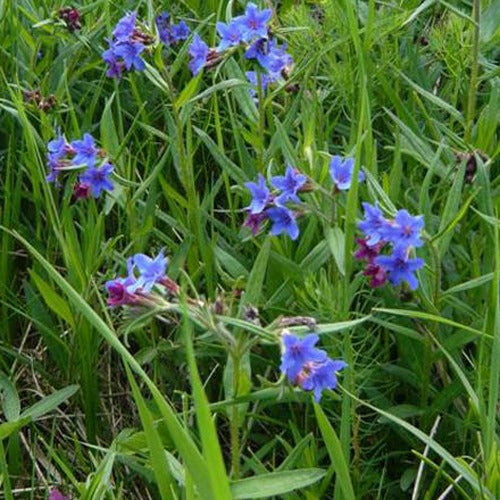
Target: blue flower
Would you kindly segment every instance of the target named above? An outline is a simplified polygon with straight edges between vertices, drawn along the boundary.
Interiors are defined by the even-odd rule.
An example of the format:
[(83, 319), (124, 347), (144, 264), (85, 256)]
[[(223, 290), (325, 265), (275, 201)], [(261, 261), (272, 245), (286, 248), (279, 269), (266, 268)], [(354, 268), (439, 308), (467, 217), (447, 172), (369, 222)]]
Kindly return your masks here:
[(113, 170), (113, 166), (107, 162), (97, 168), (93, 166), (89, 168), (83, 173), (79, 177), (80, 182), (87, 184), (90, 188), (91, 193), (93, 197), (98, 198), (102, 190), (108, 191), (112, 191), (114, 187), (112, 183), (109, 179), (109, 176)]
[(221, 40), (217, 48), (217, 52), (222, 52), (229, 48), (229, 47), (238, 45), (242, 40), (242, 23), (234, 20), (227, 24), (220, 22), (216, 22), (216, 28), (221, 38)]
[(126, 69), (129, 70), (133, 67), (139, 71), (143, 71), (145, 68), (145, 63), (139, 55), (144, 51), (145, 47), (142, 43), (138, 42), (125, 42), (119, 44), (114, 47), (114, 55), (122, 58)]
[[(348, 190), (351, 186), (354, 167), (354, 158), (347, 158), (344, 160), (339, 156), (333, 156), (330, 162), (330, 174), (338, 190)], [(363, 181), (365, 177), (364, 173), (360, 169), (358, 177), (359, 182)]]
[(118, 22), (113, 32), (112, 33), (116, 40), (121, 41), (126, 41), (133, 35), (135, 27), (137, 15), (137, 11), (135, 11), (121, 18)]
[[(259, 77), (257, 71), (249, 71), (245, 73), (249, 82), (256, 88), (254, 89), (250, 89), (250, 92), (253, 98), (256, 96), (259, 83)], [(270, 76), (264, 73), (260, 73), (260, 80), (261, 90), (264, 94), (267, 89), (268, 85), (274, 81)]]
[(96, 157), (98, 153), (98, 149), (95, 145), (94, 139), (91, 134), (85, 133), (82, 140), (78, 140), (72, 141), (71, 145), (74, 150), (76, 154), (72, 161), (74, 165), (85, 165), (88, 167), (93, 167), (96, 161)]
[(395, 247), (391, 256), (384, 256), (375, 257), (374, 262), (386, 270), (389, 274), (389, 279), (394, 285), (398, 285), (404, 281), (407, 282), (411, 290), (415, 290), (418, 286), (418, 281), (415, 275), (414, 276), (415, 271), (422, 268), (424, 264), (423, 259), (417, 258), (409, 258), (408, 251), (400, 247)]
[(170, 15), (167, 11), (164, 11), (155, 18), (155, 22), (160, 40), (166, 44), (170, 44), (170, 27), (169, 23)]
[(383, 240), (386, 233), (387, 228), (390, 223), (385, 219), (381, 211), (378, 207), (377, 202), (373, 206), (368, 203), (362, 203), (365, 213), (365, 219), (359, 222), (358, 225), (359, 229), (363, 231), (367, 237), (367, 245), (372, 246)]
[(68, 152), (69, 145), (63, 135), (59, 133), (57, 138), (53, 140), (48, 143), (47, 148), (49, 152), (53, 159), (59, 159), (65, 156)]
[(206, 63), (209, 53), (209, 48), (207, 44), (196, 34), (193, 39), (189, 47), (188, 51), (192, 58), (189, 63), (189, 67), (193, 75), (197, 75)]
[(403, 209), (398, 211), (394, 219), (393, 223), (387, 226), (384, 232), (384, 238), (392, 243), (396, 248), (399, 247), (406, 249), (410, 247), (419, 247), (423, 245), (423, 242), (421, 238), (421, 232), (424, 225), (424, 221), (422, 216), (411, 216), (408, 211)]
[(314, 398), (316, 402), (320, 401), (323, 388), (332, 390), (336, 388), (337, 384), (336, 372), (340, 371), (348, 365), (343, 360), (333, 360), (329, 358), (321, 363), (311, 363), (305, 367), (305, 374), (302, 379), (301, 384), (302, 388), (306, 390), (312, 390), (314, 393)]
[(133, 258), (133, 263), (139, 272), (142, 285), (143, 290), (150, 291), (153, 286), (164, 278), (166, 271), (168, 260), (163, 254), (161, 250), (155, 258), (151, 258), (144, 254), (136, 254)]
[(294, 382), (302, 370), (305, 364), (309, 362), (322, 362), (327, 359), (327, 355), (325, 351), (315, 348), (315, 346), (319, 339), (318, 335), (314, 334), (308, 334), (302, 340), (291, 334), (287, 333), (282, 335), (283, 346), (284, 348), (280, 368), (281, 372), (286, 375), (291, 382)]
[(247, 182), (244, 184), (250, 191), (252, 196), (252, 200), (250, 204), (247, 208), (251, 214), (258, 214), (262, 212), (266, 207), (270, 200), (270, 192), (266, 184), (266, 180), (262, 174), (259, 174), (257, 183), (253, 182)]
[(268, 31), (267, 22), (271, 19), (272, 13), (271, 9), (267, 9), (259, 10), (257, 6), (253, 3), (250, 3), (246, 5), (245, 15), (241, 17), (241, 23), (243, 31), (243, 40), (247, 42), (255, 38), (262, 38), (267, 36)]
[(103, 52), (102, 56), (103, 60), (107, 63), (108, 67), (106, 74), (107, 77), (120, 79), (123, 68), (123, 63), (118, 60), (115, 52), (115, 48), (113, 44), (110, 44), (110, 48)]
[(277, 205), (282, 206), (287, 202), (300, 203), (300, 200), (297, 195), (297, 191), (306, 183), (307, 177), (294, 169), (292, 166), (288, 166), (286, 170), (285, 176), (276, 176), (271, 178), (271, 185), (276, 188), (283, 191), (275, 200)]
[(177, 43), (186, 40), (190, 34), (190, 30), (186, 23), (182, 19), (178, 24), (174, 24), (171, 26), (170, 33), (172, 43)]
[(255, 41), (247, 50), (245, 54), (247, 59), (257, 59), (260, 65), (277, 79), (285, 68), (293, 63), (293, 59), (286, 51), (286, 44), (279, 47), (275, 39), (268, 40), (267, 38), (262, 38)]
[(266, 214), (272, 222), (272, 226), (270, 232), (271, 235), (279, 235), (286, 232), (292, 240), (296, 240), (299, 234), (299, 229), (294, 215), (292, 211), (284, 207), (273, 207), (266, 210)]

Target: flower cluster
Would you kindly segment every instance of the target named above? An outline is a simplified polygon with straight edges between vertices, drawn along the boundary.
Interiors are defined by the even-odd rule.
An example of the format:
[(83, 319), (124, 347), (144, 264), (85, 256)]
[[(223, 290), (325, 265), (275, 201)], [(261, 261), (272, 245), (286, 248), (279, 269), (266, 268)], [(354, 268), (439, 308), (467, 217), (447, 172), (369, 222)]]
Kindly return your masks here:
[(132, 305), (139, 305), (148, 303), (153, 297), (150, 293), (158, 286), (162, 287), (164, 291), (174, 294), (178, 294), (178, 285), (165, 275), (168, 263), (168, 259), (163, 254), (161, 250), (156, 257), (152, 258), (144, 254), (137, 254), (127, 260), (127, 277), (118, 277), (112, 280), (106, 282), (105, 286), (108, 293), (108, 298), (107, 302), (109, 306)]
[(61, 7), (57, 12), (57, 17), (63, 21), (70, 32), (73, 32), (81, 29), (82, 26), (81, 21), (81, 14), (79, 10), (75, 8), (69, 7)]
[(103, 52), (102, 57), (108, 66), (107, 76), (110, 77), (120, 78), (124, 70), (129, 71), (133, 69), (140, 71), (145, 70), (145, 63), (141, 56), (145, 50), (147, 45), (153, 43), (154, 39), (149, 35), (143, 32), (136, 26), (137, 18), (137, 12), (134, 11), (120, 19), (112, 33), (112, 37), (108, 40), (109, 48)]
[(314, 391), (314, 398), (316, 402), (320, 402), (321, 394), (323, 389), (335, 389), (337, 382), (336, 373), (347, 366), (345, 362), (341, 360), (333, 360), (327, 356), (326, 352), (315, 347), (319, 339), (318, 335), (314, 334), (308, 334), (302, 340), (286, 331), (282, 336), (283, 348), (281, 364), (280, 368), (282, 373), (286, 375), (288, 379), (292, 384), (297, 384), (305, 390)]
[[(386, 219), (377, 204), (372, 206), (368, 203), (363, 203), (365, 215), (364, 219), (358, 223), (358, 227), (364, 232), (365, 238), (358, 240), (359, 247), (355, 254), (356, 258), (367, 262), (363, 275), (371, 277), (370, 286), (375, 287), (383, 286), (387, 278), (392, 284), (398, 285), (405, 281), (411, 290), (415, 290), (418, 286), (418, 281), (414, 272), (423, 267), (424, 263), (422, 259), (409, 257), (412, 249), (423, 246), (421, 234), (424, 225), (423, 216), (411, 216), (407, 210), (399, 210), (393, 219)], [(381, 255), (381, 252), (388, 244), (392, 245), (392, 253), (388, 255)]]
[(155, 21), (158, 32), (158, 36), (163, 43), (168, 46), (174, 45), (187, 39), (190, 33), (190, 29), (182, 19), (178, 24), (174, 24), (169, 13), (165, 11), (156, 17)]
[[(191, 57), (190, 68), (194, 76), (204, 67), (217, 60), (217, 55), (233, 48), (242, 46), (246, 48), (245, 57), (250, 60), (256, 60), (262, 68), (258, 71), (250, 71), (246, 73), (249, 82), (256, 87), (260, 84), (263, 90), (270, 84), (284, 76), (293, 63), (293, 59), (286, 51), (286, 45), (279, 46), (276, 40), (271, 38), (268, 25), (272, 16), (272, 12), (269, 8), (260, 10), (254, 3), (248, 3), (244, 14), (233, 18), (229, 23), (217, 22), (216, 27), (220, 40), (218, 46), (213, 50), (196, 34), (188, 50)], [(251, 92), (255, 95), (255, 89)]]
[(47, 165), (49, 169), (49, 173), (46, 178), (48, 182), (57, 182), (60, 174), (75, 170), (83, 170), (79, 175), (79, 181), (76, 186), (74, 194), (78, 198), (86, 198), (90, 195), (96, 198), (100, 195), (102, 191), (113, 191), (113, 185), (109, 178), (114, 168), (106, 157), (106, 153), (97, 147), (94, 139), (91, 134), (86, 133), (81, 140), (75, 140), (68, 143), (63, 135), (59, 134), (57, 138), (48, 143)]
[(299, 230), (296, 218), (296, 213), (288, 206), (291, 204), (300, 205), (301, 201), (298, 196), (298, 192), (304, 189), (307, 181), (307, 177), (289, 165), (284, 176), (275, 176), (271, 178), (271, 186), (278, 190), (272, 193), (267, 185), (266, 180), (262, 174), (259, 174), (257, 182), (248, 182), (244, 184), (250, 190), (252, 197), (251, 203), (247, 208), (248, 215), (244, 223), (245, 226), (250, 228), (254, 236), (258, 233), (261, 225), (266, 219), (270, 220), (272, 224), (270, 232), (271, 235), (278, 235), (286, 232), (292, 240), (296, 240), (299, 234)]
[[(351, 187), (355, 160), (351, 157), (343, 159), (339, 156), (333, 156), (330, 162), (329, 169), (331, 177), (335, 185), (336, 189), (340, 191), (347, 190)], [(363, 171), (359, 169), (358, 180), (360, 183), (365, 179), (365, 175)]]

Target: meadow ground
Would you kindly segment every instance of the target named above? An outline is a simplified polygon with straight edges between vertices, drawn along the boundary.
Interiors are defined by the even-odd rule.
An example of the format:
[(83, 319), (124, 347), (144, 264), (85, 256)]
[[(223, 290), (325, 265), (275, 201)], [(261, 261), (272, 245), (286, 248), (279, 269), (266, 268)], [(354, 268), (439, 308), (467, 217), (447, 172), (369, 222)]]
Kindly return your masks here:
[(248, 2), (232, 0), (83, 0), (67, 5), (55, 0), (5, 0), (0, 2), (0, 478), (2, 498), (161, 499), (299, 498), (370, 499), (500, 498), (499, 380), (500, 372), (500, 166), (500, 0), (295, 0)]

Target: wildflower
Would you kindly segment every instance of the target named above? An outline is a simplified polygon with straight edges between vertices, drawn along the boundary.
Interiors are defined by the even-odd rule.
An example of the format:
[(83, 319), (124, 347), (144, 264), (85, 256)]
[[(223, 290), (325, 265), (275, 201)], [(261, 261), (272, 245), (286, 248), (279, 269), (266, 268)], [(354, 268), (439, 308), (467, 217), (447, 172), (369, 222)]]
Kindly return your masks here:
[(81, 199), (86, 199), (90, 197), (91, 191), (91, 186), (88, 184), (83, 182), (79, 182), (74, 186), (73, 193), (73, 198), (75, 201)]
[[(264, 94), (269, 84), (273, 83), (274, 81), (270, 76), (264, 73), (260, 73), (260, 75), (255, 71), (249, 71), (245, 73), (249, 82), (258, 89), (259, 85), (259, 75), (260, 77), (260, 81), (261, 90)], [(250, 92), (253, 97), (257, 94), (257, 90), (251, 88)]]
[(269, 39), (263, 38), (254, 42), (248, 49), (245, 54), (247, 59), (256, 59), (259, 63), (270, 75), (274, 75), (274, 78), (277, 79), (282, 71), (288, 66), (293, 65), (293, 59), (286, 51), (287, 45), (278, 46), (278, 45), (275, 39)]
[(67, 7), (63, 7), (58, 10), (57, 14), (60, 19), (63, 20), (66, 25), (67, 29), (71, 32), (81, 29), (81, 13), (75, 8)]
[(242, 42), (242, 23), (234, 20), (227, 24), (220, 22), (216, 22), (216, 28), (221, 38), (221, 40), (217, 48), (217, 52), (222, 52), (230, 47), (238, 45)]
[(266, 213), (259, 213), (257, 214), (249, 213), (243, 224), (244, 226), (249, 228), (254, 236), (255, 236), (259, 233), (262, 222), (267, 219)]
[(76, 140), (71, 143), (71, 145), (74, 150), (76, 154), (72, 161), (76, 165), (85, 165), (92, 168), (95, 164), (98, 151), (95, 145), (95, 141), (91, 134), (85, 133), (82, 140)]
[(108, 191), (112, 191), (114, 187), (111, 181), (109, 180), (109, 176), (113, 170), (113, 167), (108, 161), (99, 167), (89, 167), (79, 178), (82, 183), (86, 184), (90, 187), (90, 191), (93, 197), (97, 198), (103, 190)]
[(190, 34), (190, 30), (186, 23), (182, 20), (177, 24), (173, 24), (171, 27), (170, 34), (172, 43), (177, 43), (186, 40)]
[(167, 45), (172, 45), (187, 39), (190, 33), (189, 27), (187, 25), (184, 21), (180, 21), (177, 25), (169, 23), (170, 15), (166, 11), (157, 16), (155, 20), (160, 40)]
[(369, 263), (373, 261), (373, 259), (379, 255), (381, 250), (385, 246), (385, 242), (379, 242), (374, 245), (368, 245), (367, 240), (363, 238), (359, 238), (355, 240), (358, 244), (358, 250), (354, 253), (354, 257), (359, 260), (367, 260)]
[(267, 9), (259, 10), (257, 6), (253, 3), (249, 3), (246, 7), (245, 14), (241, 18), (241, 23), (243, 32), (242, 35), (244, 41), (248, 42), (256, 38), (262, 38), (267, 36), (268, 31), (267, 22), (271, 19), (272, 13), (271, 9)]
[(70, 147), (63, 135), (59, 133), (57, 138), (49, 142), (47, 148), (53, 159), (60, 159), (66, 155), (70, 148)]
[[(351, 186), (354, 167), (354, 158), (347, 158), (343, 160), (340, 156), (333, 156), (330, 162), (330, 174), (338, 190), (348, 190)], [(360, 169), (358, 176), (358, 180), (359, 182), (363, 181), (365, 177), (364, 173)]]
[(143, 284), (142, 279), (137, 279), (134, 275), (134, 265), (133, 258), (129, 258), (127, 262), (127, 277), (118, 277), (105, 283), (105, 287), (108, 293), (107, 304), (111, 307), (122, 305), (130, 305), (136, 303), (140, 297), (135, 293), (141, 290)]
[(108, 69), (106, 73), (108, 77), (120, 79), (124, 66), (123, 62), (119, 61), (114, 51), (115, 50), (112, 45), (110, 48), (103, 52), (102, 57), (104, 61), (108, 64)]
[(114, 37), (117, 41), (127, 41), (134, 33), (137, 17), (137, 12), (135, 11), (125, 16), (120, 19), (112, 33)]
[(376, 245), (379, 241), (383, 240), (387, 227), (389, 223), (384, 217), (381, 210), (378, 207), (377, 202), (373, 206), (368, 203), (362, 203), (365, 214), (365, 219), (358, 223), (358, 227), (364, 232), (367, 237), (366, 243), (370, 246)]
[(319, 339), (318, 335), (314, 334), (308, 334), (302, 340), (291, 334), (287, 333), (282, 335), (282, 338), (284, 350), (282, 355), (282, 359), (280, 367), (281, 372), (286, 375), (291, 382), (295, 382), (304, 365), (309, 362), (322, 362), (326, 360), (327, 356), (326, 352), (315, 347)]
[(408, 211), (403, 209), (397, 212), (393, 222), (385, 227), (384, 234), (385, 239), (389, 240), (396, 247), (401, 247), (405, 249), (412, 247), (419, 247), (423, 245), (423, 242), (421, 238), (421, 231), (424, 225), (424, 221), (422, 216), (411, 216)]
[(205, 66), (209, 55), (209, 48), (207, 44), (196, 34), (193, 38), (188, 50), (189, 53), (192, 58), (189, 64), (189, 67), (193, 75), (197, 75), (201, 69)]
[(51, 489), (49, 493), (49, 499), (47, 500), (69, 500), (69, 497), (66, 496), (61, 493), (58, 489), (54, 488), (55, 489)]
[(269, 190), (266, 184), (266, 180), (262, 174), (259, 174), (257, 183), (253, 182), (247, 182), (244, 184), (250, 191), (252, 196), (252, 200), (248, 208), (249, 212), (252, 214), (259, 214), (264, 210), (271, 199)]
[(418, 286), (418, 281), (415, 275), (415, 271), (422, 268), (424, 264), (423, 260), (419, 258), (410, 258), (408, 250), (401, 247), (395, 247), (392, 254), (388, 256), (382, 255), (375, 258), (374, 262), (385, 269), (388, 273), (390, 282), (395, 285), (398, 285), (404, 281), (408, 284), (411, 290), (415, 290)]
[(113, 53), (115, 57), (121, 57), (124, 65), (127, 70), (134, 68), (138, 71), (143, 71), (145, 68), (145, 63), (139, 55), (144, 51), (145, 47), (142, 43), (138, 42), (122, 42), (124, 43), (117, 44), (114, 48)]
[(287, 202), (300, 203), (300, 200), (297, 195), (297, 191), (307, 182), (307, 177), (294, 169), (292, 166), (288, 166), (284, 176), (276, 176), (271, 178), (271, 185), (283, 192), (277, 197), (275, 201), (277, 205), (282, 206)]
[(386, 283), (387, 279), (387, 272), (382, 266), (369, 262), (363, 271), (363, 275), (371, 278), (369, 284), (371, 288), (377, 288), (382, 286)]
[(163, 254), (161, 250), (155, 258), (151, 258), (144, 254), (136, 254), (133, 258), (133, 265), (138, 269), (142, 283), (142, 288), (147, 291), (151, 290), (155, 283), (159, 282), (164, 278), (168, 262), (168, 259)]
[(328, 358), (323, 362), (319, 363), (311, 362), (306, 364), (303, 376), (299, 375), (300, 379), (301, 379), (300, 384), (303, 389), (314, 392), (314, 398), (317, 403), (320, 401), (323, 388), (332, 390), (336, 388), (337, 384), (336, 372), (340, 371), (348, 365), (343, 360), (333, 360)]
[(292, 240), (296, 240), (299, 234), (299, 229), (293, 212), (287, 208), (277, 206), (279, 207), (272, 207), (266, 210), (266, 214), (272, 222), (272, 226), (270, 232), (271, 235), (279, 235), (286, 232)]

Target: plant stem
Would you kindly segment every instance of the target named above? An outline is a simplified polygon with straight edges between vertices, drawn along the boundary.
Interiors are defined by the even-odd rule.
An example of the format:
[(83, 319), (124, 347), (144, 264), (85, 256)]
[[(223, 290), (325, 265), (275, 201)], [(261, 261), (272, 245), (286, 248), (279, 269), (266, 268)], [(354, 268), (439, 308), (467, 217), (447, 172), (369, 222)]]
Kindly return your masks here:
[[(239, 475), (239, 445), (240, 447), (239, 438), (239, 405), (233, 405), (231, 413), (230, 426), (231, 452), (231, 475), (233, 479), (237, 479)], [(233, 398), (237, 397), (239, 381), (239, 364), (240, 360), (239, 353), (233, 353), (232, 356), (233, 371), (232, 376), (233, 394)]]
[(471, 70), (467, 108), (467, 115), (465, 135), (464, 139), (468, 145), (471, 141), (472, 131), (476, 108), (477, 90), (478, 79), (479, 57), (480, 19), (480, 0), (473, 0), (473, 9), (474, 29), (472, 53)]

